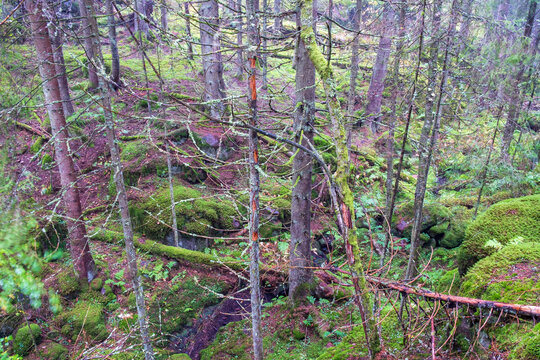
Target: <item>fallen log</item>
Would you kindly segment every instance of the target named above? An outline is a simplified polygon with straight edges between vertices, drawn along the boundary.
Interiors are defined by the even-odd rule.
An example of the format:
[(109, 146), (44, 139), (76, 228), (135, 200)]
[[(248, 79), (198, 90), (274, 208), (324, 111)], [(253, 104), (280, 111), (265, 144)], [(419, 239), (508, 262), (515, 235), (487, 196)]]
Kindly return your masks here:
[(472, 298), (458, 296), (438, 293), (425, 289), (404, 284), (386, 279), (369, 276), (366, 277), (367, 281), (379, 287), (383, 287), (401, 292), (405, 294), (411, 294), (428, 298), (447, 302), (453, 304), (462, 304), (478, 308), (482, 308), (497, 309), (519, 315), (540, 318), (540, 306), (536, 306), (516, 304), (505, 303), (487, 300)]
[(49, 139), (51, 138), (51, 135), (47, 133), (47, 132), (37, 128), (35, 128), (25, 123), (18, 121), (15, 122), (16, 126), (17, 126), (30, 132), (40, 136), (48, 140)]

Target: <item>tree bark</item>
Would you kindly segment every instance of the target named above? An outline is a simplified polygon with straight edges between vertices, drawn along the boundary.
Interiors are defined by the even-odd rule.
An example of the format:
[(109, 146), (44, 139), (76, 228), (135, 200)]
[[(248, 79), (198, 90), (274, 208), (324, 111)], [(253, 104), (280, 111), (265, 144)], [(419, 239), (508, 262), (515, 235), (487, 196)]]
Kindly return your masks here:
[(274, 15), (276, 16), (274, 20), (274, 32), (277, 33), (281, 33), (283, 28), (283, 20), (279, 15), (281, 11), (281, 0), (274, 0)]
[(113, 119), (111, 101), (102, 53), (97, 30), (97, 22), (92, 0), (82, 0), (85, 10), (86, 15), (88, 16), (87, 21), (96, 32), (92, 33), (91, 37), (95, 51), (94, 58), (89, 60), (95, 63), (98, 70), (99, 78), (98, 88), (100, 95), (100, 105), (104, 111), (106, 135), (108, 144), (110, 150), (113, 175), (117, 191), (117, 198), (123, 230), (125, 243), (127, 263), (127, 273), (135, 294), (139, 325), (143, 348), (146, 360), (154, 360), (154, 354), (152, 344), (149, 337), (143, 286), (138, 272), (137, 257), (133, 239), (133, 231), (129, 211), (127, 194), (125, 186), (119, 149), (115, 131), (115, 124)]
[[(313, 279), (311, 252), (311, 220), (312, 160), (310, 155), (302, 151), (298, 151), (294, 156), (293, 165), (293, 183), (291, 207), (290, 247), (289, 290), (289, 298), (293, 304), (303, 303), (310, 292)], [(309, 148), (310, 144), (313, 144), (313, 134), (315, 103), (315, 69), (302, 39), (298, 38), (295, 57), (296, 71), (296, 79), (295, 83), (296, 89), (295, 103), (296, 111), (294, 123), (295, 141)], [(297, 21), (300, 25), (300, 14), (297, 14)]]
[(106, 5), (108, 16), (108, 34), (110, 45), (112, 61), (111, 68), (111, 79), (112, 87), (115, 91), (119, 88), (120, 84), (120, 65), (118, 49), (115, 23), (114, 10), (112, 4), (112, 0), (106, 0)]
[(98, 87), (98, 77), (96, 67), (91, 59), (94, 59), (94, 55), (95, 51), (92, 39), (93, 30), (90, 23), (88, 21), (88, 14), (86, 13), (87, 9), (85, 8), (83, 0), (78, 0), (82, 20), (81, 20), (83, 29), (84, 43), (84, 48), (86, 56), (88, 60), (87, 66), (88, 70), (89, 89), (93, 90)]
[(62, 103), (53, 56), (53, 52), (47, 27), (47, 22), (44, 16), (41, 2), (27, 0), (25, 4), (30, 24), (39, 64), (39, 70), (42, 80), (42, 88), (54, 138), (55, 160), (58, 166), (62, 188), (62, 198), (65, 205), (69, 237), (69, 248), (75, 270), (81, 280), (91, 281), (96, 273), (95, 265), (89, 247), (85, 224), (83, 223), (79, 191), (76, 184), (77, 176), (72, 159), (69, 154), (68, 139), (68, 133)]
[[(261, 302), (259, 268), (259, 202), (260, 182), (258, 170), (259, 166), (258, 134), (250, 128), (249, 133), (249, 162), (250, 184), (250, 193), (249, 232), (251, 241), (250, 256), (250, 282), (252, 325), (253, 357), (256, 360), (263, 360), (263, 355), (262, 333), (261, 316)], [(250, 118), (250, 122), (252, 126), (258, 126), (258, 111), (256, 77), (256, 64), (258, 55), (257, 50), (260, 44), (257, 13), (259, 9), (259, 4), (258, 0), (246, 0), (246, 16), (248, 48), (247, 55), (249, 64), (247, 68), (249, 81), (248, 84), (248, 102)]]
[(237, 60), (238, 64), (237, 75), (240, 79), (244, 72), (243, 47), (242, 41), (243, 35), (243, 27), (242, 4), (242, 0), (237, 0), (236, 5), (238, 20), (237, 43)]
[(191, 2), (187, 1), (184, 4), (184, 9), (186, 17), (186, 34), (188, 39), (187, 43), (188, 51), (188, 58), (193, 61), (193, 50), (191, 29), (190, 12), (190, 3)]
[(211, 116), (218, 118), (222, 118), (225, 108), (225, 106), (222, 100), (225, 96), (224, 89), (222, 56), (220, 52), (219, 33), (219, 22), (218, 5), (216, 0), (207, 0), (201, 3), (200, 10), (201, 21), (200, 26), (201, 50), (205, 86), (204, 93), (204, 101), (208, 103), (208, 106)]
[(53, 49), (53, 55), (56, 73), (59, 85), (59, 89), (61, 96), (64, 115), (67, 118), (74, 113), (74, 109), (71, 98), (67, 78), (63, 50), (63, 41), (61, 31), (57, 28), (61, 25), (56, 21), (56, 29), (49, 28), (49, 32), (51, 40), (51, 45)]
[(162, 0), (160, 7), (161, 15), (161, 19), (160, 17), (161, 23), (161, 27), (162, 31), (166, 32), (168, 29), (168, 20), (167, 7), (166, 0)]
[(368, 117), (368, 123), (373, 134), (377, 133), (379, 129), (379, 122), (384, 88), (384, 84), (387, 72), (387, 68), (391, 47), (392, 40), (391, 38), (394, 19), (394, 13), (388, 1), (384, 6), (383, 15), (383, 21), (381, 33), (381, 37), (374, 66), (370, 84), (368, 91), (367, 100), (366, 113)]

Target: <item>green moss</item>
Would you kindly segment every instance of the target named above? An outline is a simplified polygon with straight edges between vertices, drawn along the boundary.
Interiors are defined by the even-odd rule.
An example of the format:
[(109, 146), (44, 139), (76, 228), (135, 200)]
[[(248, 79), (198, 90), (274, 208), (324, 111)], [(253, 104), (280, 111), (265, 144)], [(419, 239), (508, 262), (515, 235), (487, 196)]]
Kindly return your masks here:
[(35, 142), (31, 145), (30, 149), (31, 153), (36, 154), (40, 151), (42, 147), (44, 142), (44, 138), (40, 136), (36, 138)]
[(41, 165), (42, 169), (49, 169), (54, 160), (52, 156), (48, 153), (44, 153), (44, 154), (41, 160)]
[(359, 354), (367, 355), (367, 350), (365, 346), (365, 334), (362, 326), (355, 326), (351, 331), (340, 343), (333, 347), (327, 349), (316, 359), (321, 360), (347, 360), (353, 357), (357, 357), (361, 355)]
[(435, 285), (435, 289), (437, 292), (456, 295), (458, 293), (460, 286), (460, 276), (457, 268), (452, 270), (446, 271), (438, 280)]
[(521, 320), (519, 323), (506, 323), (502, 322), (488, 328), (489, 335), (494, 338), (499, 348), (509, 352), (508, 360), (536, 360), (540, 358), (540, 323), (533, 327), (534, 325)]
[(142, 141), (133, 141), (125, 143), (121, 143), (120, 147), (121, 151), (121, 159), (124, 163), (132, 160), (138, 158), (144, 159), (152, 149), (154, 147), (150, 143), (140, 140)]
[[(72, 339), (77, 337), (81, 330), (92, 339), (99, 342), (107, 338), (108, 334), (105, 324), (103, 305), (98, 303), (87, 300), (85, 301), (79, 301), (75, 306), (75, 307), (62, 316), (61, 322), (65, 322), (61, 332), (70, 334)], [(67, 325), (70, 327), (63, 328)]]
[[(487, 300), (524, 304), (540, 304), (540, 291), (530, 291), (537, 287), (537, 279), (540, 272), (539, 268), (540, 264), (540, 243), (520, 243), (522, 244), (508, 245), (501, 250), (481, 260), (471, 268), (464, 278), (459, 292), (464, 296), (480, 298)], [(528, 276), (522, 276), (522, 272), (528, 273)]]
[(184, 354), (174, 354), (169, 357), (169, 359), (174, 360), (191, 360), (191, 359), (188, 354), (182, 353)]
[(58, 287), (58, 293), (65, 297), (70, 297), (75, 295), (81, 291), (81, 285), (77, 276), (71, 268), (65, 268), (57, 275)]
[(51, 342), (47, 344), (45, 348), (41, 350), (42, 356), (49, 360), (65, 360), (69, 359), (69, 356), (68, 349), (62, 345), (55, 342)]
[(244, 328), (249, 328), (249, 323), (246, 319), (238, 322), (232, 322), (221, 328), (216, 336), (216, 338), (212, 344), (207, 348), (201, 351), (201, 360), (226, 359), (251, 360), (251, 357), (249, 351), (251, 346), (249, 339), (244, 332)]
[[(202, 194), (197, 190), (185, 187), (177, 184), (174, 188), (174, 197), (176, 204), (176, 210), (178, 225), (179, 229), (198, 235), (217, 235), (220, 230), (234, 229), (233, 222), (235, 214), (233, 205), (229, 201), (218, 199), (210, 199), (202, 198)], [(164, 188), (147, 200), (132, 207), (131, 212), (137, 215), (134, 219), (137, 231), (141, 232), (154, 239), (163, 239), (170, 231), (170, 225), (172, 221), (170, 202), (170, 193), (168, 188)]]
[(18, 329), (14, 338), (13, 343), (13, 349), (16, 354), (23, 356), (27, 355), (33, 348), (35, 344), (39, 344), (41, 339), (41, 331), (40, 327), (36, 324), (31, 324), (27, 325), (24, 325)]
[(103, 279), (99, 278), (94, 278), (90, 284), (90, 288), (95, 291), (99, 291), (102, 289), (103, 285)]
[(458, 261), (459, 261), (460, 272), (463, 273), (477, 261), (493, 253), (495, 249), (486, 246), (486, 243), (491, 240), (495, 240), (502, 245), (508, 244), (512, 240), (518, 237), (522, 237), (524, 242), (536, 242), (540, 240), (540, 194), (505, 200), (492, 205), (487, 211), (479, 215), (475, 221), (466, 229), (466, 238), (461, 248)]

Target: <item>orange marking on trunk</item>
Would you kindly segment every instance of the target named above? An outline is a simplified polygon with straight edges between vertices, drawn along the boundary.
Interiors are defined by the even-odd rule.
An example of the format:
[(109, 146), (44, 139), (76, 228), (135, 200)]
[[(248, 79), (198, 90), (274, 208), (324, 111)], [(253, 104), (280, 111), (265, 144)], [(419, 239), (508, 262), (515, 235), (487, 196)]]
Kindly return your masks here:
[(256, 80), (255, 73), (256, 63), (256, 59), (254, 56), (253, 58), (249, 58), (250, 65), (252, 70), (252, 74), (249, 78), (249, 86), (251, 93), (251, 99), (253, 100), (257, 100)]
[(257, 165), (258, 161), (258, 151), (256, 148), (253, 153), (254, 161)]
[(252, 211), (255, 212), (257, 211), (257, 204), (254, 199), (252, 202)]
[(258, 240), (259, 234), (258, 236), (258, 231), (254, 231), (252, 235), (252, 242), (257, 242)]
[(344, 224), (347, 228), (351, 229), (352, 227), (352, 222), (351, 215), (350, 211), (348, 207), (345, 203), (342, 203), (341, 206), (342, 216)]

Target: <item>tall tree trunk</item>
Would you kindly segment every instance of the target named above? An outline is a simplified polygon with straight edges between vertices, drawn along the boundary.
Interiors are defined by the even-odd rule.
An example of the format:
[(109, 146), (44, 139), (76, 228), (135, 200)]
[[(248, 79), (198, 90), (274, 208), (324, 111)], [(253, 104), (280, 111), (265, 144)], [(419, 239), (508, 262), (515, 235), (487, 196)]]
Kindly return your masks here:
[(82, 215), (79, 191), (76, 184), (77, 176), (72, 159), (69, 152), (68, 141), (68, 133), (63, 109), (61, 103), (62, 99), (60, 94), (56, 70), (54, 65), (53, 52), (47, 27), (47, 22), (43, 14), (42, 2), (26, 0), (25, 4), (30, 24), (39, 64), (39, 70), (41, 77), (44, 96), (54, 138), (55, 158), (59, 171), (62, 188), (62, 196), (65, 206), (69, 237), (69, 248), (75, 270), (81, 280), (91, 281), (96, 273), (94, 261), (90, 252), (86, 230)]
[[(392, 73), (392, 87), (390, 91), (391, 95), (391, 113), (388, 119), (388, 134), (386, 144), (386, 161), (387, 165), (386, 184), (386, 196), (385, 211), (386, 221), (384, 225), (386, 236), (386, 244), (391, 241), (391, 227), (393, 212), (391, 209), (392, 204), (393, 190), (392, 186), (394, 169), (394, 157), (395, 127), (395, 123), (397, 116), (397, 97), (400, 87), (399, 85), (400, 65), (403, 49), (406, 29), (405, 25), (407, 8), (406, 3), (402, 3), (400, 7), (399, 18), (399, 23), (398, 38)], [(384, 265), (386, 249), (386, 245), (383, 252), (380, 261), (381, 267)]]
[(442, 104), (442, 100), (445, 94), (445, 86), (447, 81), (448, 71), (449, 54), (452, 50), (455, 30), (456, 26), (456, 13), (458, 0), (453, 0), (451, 8), (450, 16), (446, 39), (446, 45), (442, 71), (439, 89), (438, 100), (434, 116), (434, 121), (427, 152), (424, 156), (425, 158), (419, 165), (415, 195), (414, 216), (413, 227), (411, 237), (411, 245), (408, 264), (405, 276), (406, 279), (412, 279), (417, 272), (416, 266), (418, 255), (419, 240), (422, 223), (422, 212), (432, 155), (436, 147), (440, 125), (440, 116)]
[(204, 99), (208, 104), (211, 116), (218, 118), (222, 117), (225, 109), (225, 105), (221, 100), (225, 98), (223, 76), (223, 67), (220, 50), (218, 22), (219, 21), (218, 4), (215, 0), (207, 0), (201, 3), (200, 10), (201, 21), (200, 26), (201, 50), (205, 86), (204, 95)]
[(244, 71), (243, 48), (242, 40), (243, 36), (243, 27), (242, 4), (242, 0), (237, 0), (236, 5), (238, 21), (237, 42), (237, 59), (238, 65), (237, 74), (238, 78), (242, 77)]
[(93, 90), (98, 87), (98, 77), (96, 67), (92, 60), (94, 57), (95, 50), (93, 46), (92, 38), (92, 34), (93, 30), (88, 20), (88, 15), (85, 8), (83, 0), (78, 0), (80, 12), (81, 12), (81, 20), (83, 29), (84, 43), (84, 48), (86, 56), (88, 60), (87, 68), (88, 68), (89, 89)]
[[(261, 302), (259, 268), (259, 202), (260, 182), (258, 170), (259, 166), (258, 137), (257, 132), (250, 128), (249, 133), (249, 162), (250, 184), (250, 193), (249, 232), (251, 241), (250, 258), (250, 280), (251, 302), (252, 326), (253, 356), (254, 360), (263, 360), (262, 330), (261, 319)], [(259, 28), (257, 13), (259, 9), (259, 4), (258, 0), (246, 0), (246, 14), (248, 49), (247, 54), (249, 64), (247, 68), (249, 77), (248, 88), (248, 102), (250, 117), (250, 122), (252, 126), (258, 126), (258, 112), (257, 95), (256, 74), (257, 50), (260, 44), (260, 39), (258, 34)]]
[(114, 11), (112, 3), (113, 0), (106, 0), (106, 5), (108, 17), (108, 34), (110, 45), (112, 61), (111, 68), (111, 79), (112, 87), (115, 91), (119, 88), (120, 84), (120, 65), (118, 49), (116, 31), (115, 19), (114, 15)]
[(325, 91), (327, 106), (332, 124), (333, 135), (336, 146), (337, 168), (334, 176), (335, 180), (329, 186), (338, 223), (339, 230), (345, 244), (347, 259), (351, 272), (353, 285), (355, 290), (355, 302), (358, 307), (366, 337), (369, 356), (373, 359), (380, 351), (380, 340), (377, 329), (375, 318), (372, 313), (372, 300), (369, 294), (362, 261), (362, 253), (358, 244), (353, 194), (349, 186), (350, 169), (349, 152), (347, 144), (348, 138), (345, 127), (345, 118), (338, 97), (337, 85), (333, 73), (332, 65), (326, 61), (317, 44), (314, 31), (313, 4), (312, 0), (307, 0), (301, 3), (301, 18), (300, 37), (304, 44), (317, 73), (320, 77)]
[[(522, 82), (528, 80), (527, 67), (529, 66), (526, 61), (522, 56), (521, 60), (517, 67), (517, 73), (512, 83), (508, 88), (511, 93), (507, 120), (503, 129), (501, 147), (501, 157), (505, 162), (509, 162), (510, 158), (510, 147), (519, 118), (523, 101), (523, 95), (520, 88)], [(527, 40), (531, 39), (532, 30), (534, 22), (536, 16), (537, 2), (536, 0), (530, 0), (528, 14), (522, 39), (521, 40), (523, 53), (530, 55), (533, 59), (537, 51), (537, 46), (530, 46)], [(533, 45), (536, 41), (532, 41)]]
[(191, 2), (187, 1), (185, 2), (184, 3), (184, 9), (186, 17), (186, 34), (188, 41), (187, 40), (188, 54), (188, 58), (193, 61), (193, 47), (192, 43), (193, 41), (191, 31), (190, 10), (190, 3)]
[(56, 28), (49, 28), (49, 32), (51, 40), (51, 44), (53, 52), (54, 63), (59, 85), (59, 90), (61, 95), (64, 114), (66, 118), (70, 116), (74, 113), (74, 109), (71, 98), (67, 78), (63, 50), (63, 43), (62, 34), (59, 28), (60, 24), (56, 18)]
[(276, 16), (274, 20), (274, 32), (277, 33), (281, 33), (282, 31), (283, 25), (283, 21), (282, 17), (278, 16), (280, 14), (281, 10), (281, 0), (274, 0), (274, 15)]
[(261, 58), (262, 62), (262, 89), (267, 90), (267, 85), (268, 80), (267, 79), (268, 70), (267, 41), (268, 32), (267, 29), (267, 24), (268, 4), (268, 0), (263, 0), (263, 13), (262, 22), (263, 20), (262, 32), (263, 36), (262, 41), (262, 54)]
[(381, 32), (381, 37), (373, 70), (370, 84), (367, 96), (366, 114), (368, 115), (368, 120), (372, 133), (377, 133), (379, 129), (379, 122), (384, 88), (384, 84), (387, 72), (387, 68), (391, 47), (392, 38), (391, 37), (394, 19), (394, 13), (388, 1), (384, 6), (383, 13), (383, 22)]
[[(304, 302), (311, 291), (313, 278), (311, 251), (311, 222), (312, 160), (310, 155), (302, 151), (298, 151), (295, 155), (293, 162), (293, 183), (291, 207), (291, 221), (290, 234), (291, 232), (289, 271), (289, 297), (292, 303), (296, 304)], [(313, 141), (313, 134), (315, 103), (315, 69), (302, 39), (298, 38), (295, 57), (296, 71), (296, 77), (295, 81), (296, 91), (295, 101), (296, 105), (296, 111), (294, 123), (295, 141), (309, 148)], [(297, 23), (300, 27), (300, 14), (297, 14)]]
[(161, 27), (162, 31), (166, 32), (168, 29), (168, 20), (167, 7), (166, 0), (162, 0), (160, 7), (161, 16), (160, 21), (161, 19)]
[(133, 232), (128, 205), (128, 199), (124, 181), (123, 172), (118, 144), (115, 131), (115, 123), (112, 114), (112, 106), (99, 38), (97, 31), (97, 22), (92, 0), (82, 0), (85, 7), (85, 12), (88, 16), (87, 21), (96, 32), (91, 33), (91, 37), (95, 51), (94, 59), (91, 59), (97, 66), (99, 73), (99, 80), (98, 89), (101, 97), (100, 104), (104, 111), (106, 135), (108, 144), (110, 150), (113, 175), (117, 191), (117, 197), (123, 231), (126, 250), (127, 266), (127, 273), (135, 294), (139, 325), (143, 348), (146, 360), (154, 360), (154, 354), (152, 344), (149, 337), (144, 294), (143, 288), (140, 276), (138, 272), (137, 257), (133, 240)]
[(350, 117), (354, 115), (354, 110), (356, 95), (356, 83), (358, 75), (359, 65), (359, 36), (361, 18), (362, 0), (356, 0), (356, 6), (355, 13), (353, 19), (353, 29), (356, 33), (353, 33), (354, 38), (353, 39), (351, 51), (352, 54), (351, 61), (350, 78), (349, 85), (348, 102), (347, 113)]
[(135, 31), (136, 34), (140, 32), (139, 37), (144, 33), (146, 39), (148, 39), (149, 33), (149, 25), (145, 18), (149, 18), (147, 12), (147, 0), (134, 0), (135, 15), (134, 19)]

